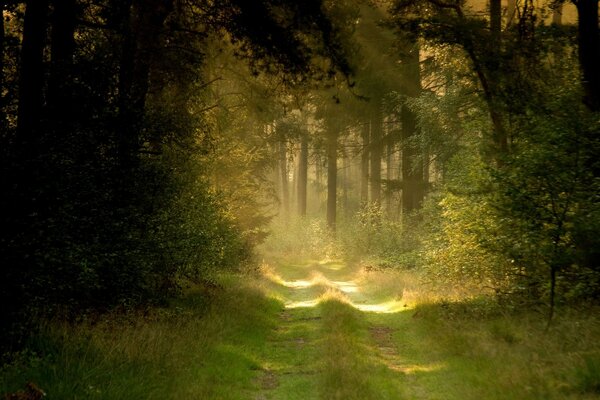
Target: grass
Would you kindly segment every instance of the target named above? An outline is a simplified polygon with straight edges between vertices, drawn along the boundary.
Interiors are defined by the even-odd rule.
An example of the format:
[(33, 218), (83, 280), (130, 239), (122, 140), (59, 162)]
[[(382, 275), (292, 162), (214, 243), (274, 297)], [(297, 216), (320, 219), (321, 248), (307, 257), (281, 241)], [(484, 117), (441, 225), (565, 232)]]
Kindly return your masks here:
[(411, 272), (373, 271), (333, 260), (264, 266), (263, 277), (223, 277), (223, 290), (192, 290), (169, 306), (144, 314), (107, 316), (101, 321), (71, 325), (49, 323), (15, 362), (0, 369), (0, 394), (21, 390), (31, 381), (46, 391), (48, 399), (200, 399), (218, 400), (403, 399), (443, 400), (600, 399), (600, 319), (592, 312), (562, 312), (546, 333), (544, 316), (529, 311), (507, 312), (488, 300), (455, 290), (446, 292), (426, 290)]
[(33, 341), (29, 351), (21, 355), (15, 363), (4, 367), (0, 374), (0, 393), (14, 392), (23, 388), (28, 381), (34, 382), (47, 393), (47, 399), (247, 399), (250, 393), (259, 389), (253, 381), (260, 367), (257, 355), (277, 321), (277, 313), (281, 306), (277, 301), (266, 297), (255, 282), (243, 283), (237, 278), (226, 283), (227, 289), (211, 297), (210, 305), (207, 303), (208, 293), (196, 289), (164, 309), (158, 309), (146, 317), (113, 315), (98, 323), (73, 326), (50, 324)]

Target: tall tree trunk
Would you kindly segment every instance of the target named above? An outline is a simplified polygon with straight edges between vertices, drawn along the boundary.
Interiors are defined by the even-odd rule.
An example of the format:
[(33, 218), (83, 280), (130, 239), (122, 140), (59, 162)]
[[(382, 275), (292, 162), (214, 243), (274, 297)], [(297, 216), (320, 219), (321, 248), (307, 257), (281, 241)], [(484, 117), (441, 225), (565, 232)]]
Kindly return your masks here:
[(598, 0), (577, 0), (576, 4), (578, 12), (578, 53), (580, 65), (582, 71), (583, 83), (585, 94), (584, 101), (587, 107), (593, 111), (600, 111), (600, 38), (598, 22)]
[(423, 187), (423, 168), (418, 146), (413, 141), (417, 132), (416, 125), (416, 117), (413, 112), (404, 106), (401, 113), (402, 125), (402, 203), (403, 211), (408, 212), (418, 208), (421, 204), (424, 196)]
[(490, 0), (490, 27), (492, 42), (493, 47), (499, 47), (501, 38), (502, 15), (501, 0)]
[(128, 168), (137, 164), (138, 152), (140, 144), (140, 132), (143, 122), (146, 101), (149, 85), (150, 72), (154, 58), (159, 52), (157, 51), (161, 44), (160, 35), (164, 22), (173, 8), (173, 0), (127, 0), (122, 4), (123, 8), (122, 30), (123, 38), (121, 52), (119, 92), (119, 114), (121, 132), (119, 138), (119, 157), (123, 167)]
[(370, 120), (363, 125), (361, 132), (362, 150), (361, 154), (360, 175), (360, 188), (361, 192), (360, 197), (362, 206), (368, 204), (369, 180), (369, 162), (370, 154), (369, 150), (370, 144), (370, 126), (371, 128)]
[(299, 161), (298, 178), (298, 186), (297, 190), (298, 196), (298, 214), (301, 216), (306, 216), (307, 210), (307, 197), (308, 175), (308, 138), (306, 133), (304, 133), (301, 138)]
[(386, 179), (388, 183), (385, 192), (385, 201), (386, 211), (390, 219), (393, 213), (392, 196), (393, 193), (391, 189), (390, 184), (393, 179), (393, 152), (394, 144), (388, 131), (385, 136), (387, 137), (386, 144)]
[(349, 173), (348, 169), (349, 169), (347, 156), (346, 156), (345, 151), (342, 155), (342, 175), (341, 184), (342, 200), (341, 202), (343, 215), (346, 216), (348, 215), (348, 191)]
[(375, 204), (381, 205), (381, 167), (382, 149), (383, 145), (382, 140), (382, 126), (381, 111), (378, 106), (373, 115), (371, 122), (370, 159), (371, 191), (371, 202)]
[(0, 133), (4, 132), (7, 123), (5, 106), (4, 89), (4, 68), (5, 39), (4, 10), (4, 3), (0, 1), (0, 16), (3, 18), (0, 18)]
[(327, 137), (327, 225), (332, 232), (335, 232), (336, 228), (337, 202), (337, 146), (338, 134), (337, 129), (330, 128)]
[(279, 166), (281, 187), (282, 203), (282, 208), (283, 214), (286, 219), (289, 217), (289, 185), (287, 163), (287, 153), (286, 144), (284, 140), (279, 143)]
[(27, 146), (32, 145), (40, 139), (36, 137), (41, 119), (43, 104), (44, 76), (43, 53), (45, 45), (47, 22), (48, 0), (28, 0), (26, 7), (21, 54), (21, 62), (19, 74), (19, 100), (17, 126), (17, 134), (20, 142)]
[[(501, 0), (490, 0), (490, 21), (491, 55), (490, 59), (494, 61), (489, 63), (489, 83), (494, 86), (491, 89), (493, 93), (497, 91), (493, 88), (497, 85), (499, 78), (499, 68), (498, 63), (501, 58), (501, 52), (502, 45), (501, 41), (502, 21)], [(500, 156), (498, 160), (508, 151), (508, 136), (505, 131), (500, 115), (497, 111), (492, 98), (489, 107), (494, 109), (489, 112), (495, 127), (495, 135), (494, 139), (496, 151), (500, 152)], [(500, 160), (498, 164), (503, 163)]]
[[(415, 141), (415, 137), (417, 133), (417, 119), (414, 112), (405, 105), (401, 109), (402, 134), (402, 179), (403, 183), (402, 190), (402, 203), (403, 211), (409, 212), (420, 207), (424, 196), (423, 169), (422, 155), (420, 151), (420, 147)], [(404, 63), (404, 76), (406, 80), (405, 92), (408, 97), (419, 97), (421, 90), (420, 55), (420, 50), (418, 44), (412, 44), (409, 50), (405, 52)]]
[(315, 189), (317, 196), (319, 207), (320, 210), (322, 204), (323, 182), (323, 164), (321, 154), (317, 152), (316, 156), (315, 169)]
[(73, 103), (71, 93), (73, 60), (75, 48), (76, 10), (76, 0), (53, 0), (51, 47), (51, 66), (48, 87), (48, 103), (49, 117), (55, 121), (59, 122), (63, 129), (65, 123), (72, 119), (72, 107)]

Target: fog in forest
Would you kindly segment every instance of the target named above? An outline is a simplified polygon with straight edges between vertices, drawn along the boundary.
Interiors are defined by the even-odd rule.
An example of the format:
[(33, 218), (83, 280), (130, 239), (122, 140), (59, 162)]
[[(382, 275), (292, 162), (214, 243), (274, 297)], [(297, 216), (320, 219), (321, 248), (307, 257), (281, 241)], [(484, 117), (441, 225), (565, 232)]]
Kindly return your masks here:
[(255, 0), (25, 0), (3, 2), (0, 36), (0, 327), (0, 394), (6, 399), (399, 399), (592, 399), (600, 397), (600, 265), (600, 38), (598, 0), (548, 1), (518, 0)]

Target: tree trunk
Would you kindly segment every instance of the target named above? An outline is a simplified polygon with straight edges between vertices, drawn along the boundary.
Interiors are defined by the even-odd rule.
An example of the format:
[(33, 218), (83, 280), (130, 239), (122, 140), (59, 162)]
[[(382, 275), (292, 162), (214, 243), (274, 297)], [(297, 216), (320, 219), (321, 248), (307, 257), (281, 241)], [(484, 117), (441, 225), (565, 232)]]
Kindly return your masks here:
[(3, 13), (4, 11), (4, 3), (0, 1), (0, 16), (3, 16), (0, 19), (0, 134), (4, 133), (6, 126), (7, 119), (6, 118), (5, 102), (4, 93), (4, 63), (5, 41), (5, 30)]
[(502, 17), (501, 0), (490, 0), (490, 28), (492, 41), (492, 45), (497, 48), (500, 44), (501, 36)]
[(383, 147), (382, 140), (382, 127), (381, 112), (378, 107), (374, 112), (371, 122), (370, 158), (371, 186), (371, 202), (380, 205), (381, 203), (381, 169), (382, 147)]
[(306, 216), (307, 210), (307, 197), (308, 175), (308, 138), (306, 134), (303, 134), (301, 139), (299, 160), (298, 181), (298, 214), (301, 216)]
[(279, 165), (281, 185), (282, 204), (282, 208), (283, 214), (286, 219), (289, 217), (289, 185), (287, 163), (287, 153), (286, 144), (284, 140), (279, 143)]
[(348, 216), (348, 193), (349, 171), (348, 160), (345, 153), (342, 156), (342, 170), (341, 189), (342, 199), (341, 203), (343, 216)]
[(393, 213), (392, 196), (393, 193), (390, 186), (390, 183), (393, 179), (393, 166), (392, 168), (393, 160), (393, 151), (394, 145), (390, 137), (389, 131), (388, 133), (387, 131), (386, 136), (388, 138), (386, 146), (386, 179), (388, 183), (385, 192), (385, 201), (386, 211), (390, 219)]
[[(410, 212), (420, 207), (424, 196), (423, 169), (423, 165), (422, 156), (419, 145), (414, 141), (417, 134), (417, 119), (414, 112), (404, 105), (401, 111), (401, 117), (402, 127), (401, 131), (402, 145), (402, 207), (404, 212)], [(410, 48), (405, 52), (404, 65), (404, 76), (406, 80), (405, 92), (408, 97), (419, 97), (421, 90), (420, 55), (420, 50), (417, 44), (409, 44)]]
[(404, 106), (401, 113), (402, 125), (402, 203), (403, 211), (408, 212), (412, 211), (420, 207), (424, 196), (423, 189), (423, 168), (418, 146), (413, 141), (417, 132), (416, 125), (416, 117), (413, 112)]
[(19, 74), (19, 100), (17, 126), (17, 134), (20, 142), (26, 146), (33, 145), (38, 139), (36, 134), (41, 120), (43, 101), (44, 78), (43, 53), (45, 45), (48, 5), (48, 0), (28, 0), (26, 7), (21, 55), (21, 62)]
[(119, 158), (123, 167), (128, 168), (137, 165), (140, 143), (140, 132), (142, 128), (146, 99), (148, 91), (151, 66), (161, 44), (160, 35), (164, 22), (173, 8), (173, 0), (129, 0), (123, 4), (122, 27), (123, 39), (121, 53), (119, 88), (119, 115), (121, 132), (119, 138)]
[[(490, 84), (496, 86), (499, 79), (498, 74), (499, 70), (498, 66), (498, 62), (501, 58), (501, 49), (502, 45), (501, 40), (502, 23), (501, 0), (490, 0), (490, 17), (491, 59), (492, 61), (489, 66), (489, 72)], [(496, 148), (495, 150), (500, 152), (500, 157), (508, 151), (508, 138), (501, 120), (501, 117), (492, 101), (489, 106), (491, 108), (490, 115), (495, 128), (496, 134), (494, 138)], [(501, 164), (502, 160), (497, 163)]]
[(337, 200), (337, 130), (330, 128), (327, 138), (327, 215), (327, 225), (332, 232), (335, 232), (336, 228), (336, 218), (337, 210), (336, 211)]
[(584, 102), (591, 111), (600, 111), (600, 39), (598, 21), (598, 0), (578, 0), (576, 4), (578, 12), (578, 55), (583, 78), (583, 86), (585, 94)]
[(49, 117), (55, 121), (59, 122), (62, 127), (72, 118), (72, 100), (71, 93), (73, 60), (75, 48), (76, 6), (76, 0), (53, 0), (52, 28), (51, 43), (51, 63), (50, 76), (48, 86), (48, 103)]
[(368, 203), (369, 181), (369, 162), (370, 154), (369, 150), (370, 144), (370, 125), (371, 127), (370, 121), (364, 124), (361, 132), (362, 146), (361, 158), (360, 171), (361, 176), (360, 177), (361, 201), (361, 205), (365, 205)]

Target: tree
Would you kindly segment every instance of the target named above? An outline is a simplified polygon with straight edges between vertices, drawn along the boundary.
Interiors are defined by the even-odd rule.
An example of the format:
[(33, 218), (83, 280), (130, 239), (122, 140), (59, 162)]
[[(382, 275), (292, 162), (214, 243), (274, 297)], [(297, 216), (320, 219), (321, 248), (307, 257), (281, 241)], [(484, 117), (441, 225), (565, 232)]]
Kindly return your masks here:
[(123, 40), (120, 66), (119, 93), (119, 115), (122, 128), (119, 143), (119, 157), (123, 168), (130, 168), (136, 164), (139, 153), (140, 141), (139, 136), (142, 126), (152, 64), (160, 52), (161, 44), (161, 32), (164, 28), (164, 23), (173, 8), (173, 0), (153, 0), (149, 3), (141, 0), (133, 0), (130, 6), (126, 1), (123, 11)]
[(298, 177), (298, 186), (297, 190), (298, 196), (298, 214), (301, 216), (306, 216), (307, 208), (307, 196), (308, 174), (308, 136), (306, 132), (301, 135), (300, 152), (299, 158)]
[(361, 147), (360, 182), (360, 191), (361, 189), (360, 198), (361, 203), (364, 207), (368, 202), (369, 184), (369, 164), (370, 154), (369, 150), (370, 142), (370, 121), (363, 121), (361, 129)]
[(19, 106), (18, 111), (17, 134), (21, 142), (32, 145), (36, 139), (41, 118), (43, 105), (44, 75), (43, 54), (47, 24), (48, 0), (37, 1), (31, 0), (26, 2), (26, 8), (22, 43), (19, 88)]
[(375, 98), (370, 121), (371, 130), (369, 147), (370, 161), (370, 201), (374, 204), (381, 205), (381, 163), (384, 144), (382, 128), (383, 127), (381, 103)]
[[(418, 138), (417, 118), (415, 114), (406, 103), (401, 106), (401, 111), (400, 115), (401, 121), (402, 143), (401, 141), (402, 153), (402, 207), (405, 212), (410, 212), (420, 207), (423, 200), (425, 185), (423, 177), (423, 156)], [(420, 95), (421, 89), (420, 54), (418, 43), (404, 45), (401, 57), (403, 67), (403, 74), (405, 81), (404, 92), (407, 98), (416, 98)]]
[[(31, 312), (42, 317), (59, 308), (72, 316), (87, 309), (106, 310), (118, 304), (137, 304), (161, 299), (177, 290), (177, 277), (197, 275), (200, 280), (209, 278), (211, 271), (237, 263), (260, 233), (234, 228), (243, 218), (233, 222), (229, 206), (214, 195), (207, 176), (215, 142), (222, 144), (216, 116), (209, 112), (221, 105), (207, 104), (210, 81), (205, 75), (210, 40), (222, 49), (230, 45), (252, 68), (244, 77), (251, 80), (264, 73), (288, 84), (330, 79), (335, 74), (348, 75), (350, 71), (337, 24), (321, 1), (303, 3), (265, 0), (257, 2), (231, 1), (207, 4), (184, 0), (125, 0), (38, 0), (25, 2), (25, 16), (13, 12), (6, 36), (11, 57), (2, 57), (2, 79), (2, 97), (18, 98), (18, 105), (3, 108), (9, 122), (16, 121), (16, 130), (9, 126), (0, 137), (3, 156), (0, 160), (2, 187), (7, 190), (0, 200), (0, 262), (2, 269), (2, 303), (15, 305), (0, 316), (11, 328), (5, 331), (13, 334)], [(18, 96), (13, 85), (13, 49), (20, 47)], [(259, 180), (258, 176), (244, 187), (244, 194)]]
[(71, 92), (73, 79), (72, 75), (73, 59), (76, 45), (75, 36), (77, 13), (77, 5), (75, 0), (54, 0), (51, 22), (52, 26), (51, 45), (51, 64), (47, 98), (48, 106), (48, 113), (51, 118), (60, 122), (63, 128), (68, 119), (72, 117), (72, 109), (73, 101)]
[(281, 138), (278, 144), (278, 155), (280, 179), (281, 190), (282, 196), (281, 198), (283, 213), (286, 220), (289, 216), (290, 201), (289, 186), (288, 171), (287, 148), (287, 143), (285, 137), (280, 134)]
[(582, 82), (585, 93), (584, 102), (591, 111), (600, 111), (600, 32), (598, 22), (598, 0), (573, 0), (578, 12), (578, 52), (580, 65), (582, 72)]
[(335, 233), (336, 229), (337, 209), (337, 164), (338, 142), (338, 130), (339, 128), (337, 123), (330, 123), (327, 129), (326, 136), (327, 158), (327, 224), (330, 230)]

